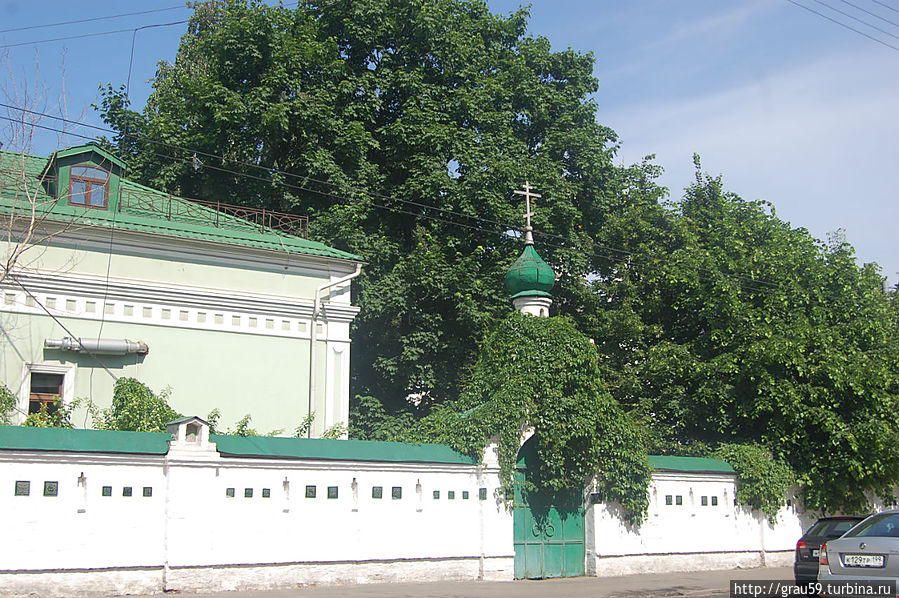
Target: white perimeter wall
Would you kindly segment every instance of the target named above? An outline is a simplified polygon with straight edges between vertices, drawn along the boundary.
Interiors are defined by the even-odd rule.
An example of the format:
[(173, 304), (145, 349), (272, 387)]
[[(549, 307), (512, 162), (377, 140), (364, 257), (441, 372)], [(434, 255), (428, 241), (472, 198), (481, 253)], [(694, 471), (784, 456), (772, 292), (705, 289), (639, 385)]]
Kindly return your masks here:
[[(166, 456), (0, 451), (0, 536), (0, 595), (74, 595), (294, 587), (315, 584), (512, 578), (514, 569), (512, 515), (495, 497), (499, 477), (496, 467), (442, 464), (238, 458), (173, 450)], [(767, 519), (734, 506), (735, 479), (732, 474), (654, 472), (648, 518), (638, 530), (623, 525), (610, 505), (589, 504), (586, 513), (587, 573), (601, 576), (790, 564), (795, 543), (813, 519), (804, 518), (792, 507), (783, 508), (773, 526)], [(30, 481), (30, 496), (15, 496), (16, 481)], [(44, 482), (57, 482), (58, 496), (44, 496)], [(316, 498), (306, 498), (306, 486), (315, 486)], [(381, 487), (382, 499), (372, 498), (372, 487)], [(337, 487), (337, 498), (328, 498), (328, 487)], [(393, 499), (393, 487), (402, 488), (402, 498)], [(479, 500), (479, 489), (486, 488), (487, 500)]]
[[(512, 516), (495, 498), (497, 472), (469, 465), (319, 461), (175, 456), (127, 456), (5, 451), (0, 455), (0, 510), (3, 514), (0, 548), (0, 595), (35, 594), (48, 595), (158, 592), (164, 589), (194, 591), (284, 587), (313, 584), (440, 579), (511, 579), (513, 571)], [(30, 481), (30, 496), (15, 496), (16, 481)], [(45, 481), (58, 483), (58, 496), (43, 496)], [(316, 498), (306, 498), (306, 486), (315, 486)], [(371, 496), (374, 485), (383, 488), (380, 500)], [(337, 487), (337, 498), (328, 498), (328, 487)], [(479, 488), (486, 488), (487, 500), (479, 500)], [(393, 498), (393, 487), (401, 488), (402, 498)], [(132, 496), (122, 496), (124, 487), (132, 488)], [(103, 496), (103, 486), (111, 487), (111, 496)]]
[(702, 570), (740, 567), (785, 566), (792, 564), (796, 542), (815, 518), (804, 517), (793, 505), (782, 508), (773, 524), (763, 515), (748, 511), (734, 504), (736, 482), (734, 474), (686, 473), (655, 471), (650, 487), (648, 518), (638, 530), (624, 525), (610, 506), (599, 504), (588, 505), (586, 522), (588, 571), (600, 576), (655, 572)]

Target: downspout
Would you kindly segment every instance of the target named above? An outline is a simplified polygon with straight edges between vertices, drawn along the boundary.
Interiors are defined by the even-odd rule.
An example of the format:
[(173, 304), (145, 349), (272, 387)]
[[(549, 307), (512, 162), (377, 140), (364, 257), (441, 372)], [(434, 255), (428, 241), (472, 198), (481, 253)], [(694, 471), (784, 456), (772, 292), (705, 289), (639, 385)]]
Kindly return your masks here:
[[(362, 263), (357, 263), (355, 271), (350, 274), (331, 282), (324, 283), (317, 288), (314, 293), (313, 310), (311, 321), (310, 346), (309, 369), (309, 387), (307, 415), (313, 413), (313, 409), (315, 393), (315, 349), (317, 338), (317, 327), (316, 323), (321, 307), (321, 300), (320, 296), (323, 291), (329, 288), (349, 281), (357, 277), (361, 272)], [(308, 439), (312, 437), (312, 425), (310, 424), (307, 434)]]

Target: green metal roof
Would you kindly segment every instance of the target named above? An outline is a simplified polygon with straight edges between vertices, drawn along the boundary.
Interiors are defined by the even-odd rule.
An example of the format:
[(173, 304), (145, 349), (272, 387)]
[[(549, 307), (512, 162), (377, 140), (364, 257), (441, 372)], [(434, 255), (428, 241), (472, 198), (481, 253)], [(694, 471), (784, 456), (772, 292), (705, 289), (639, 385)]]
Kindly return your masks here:
[(650, 455), (648, 458), (650, 466), (654, 469), (661, 470), (689, 472), (735, 473), (735, 470), (729, 464), (724, 461), (710, 458)]
[(168, 442), (172, 436), (167, 433), (135, 432), (77, 429), (28, 427), (24, 426), (0, 426), (0, 450), (23, 450), (101, 453), (124, 453), (165, 455), (168, 451)]
[(215, 442), (218, 450), (222, 455), (252, 457), (261, 457), (363, 461), (411, 462), (462, 464), (476, 464), (474, 460), (444, 445), (370, 441), (265, 437), (247, 437), (212, 435), (210, 441)]
[[(477, 462), (445, 445), (346, 440), (211, 435), (210, 441), (216, 443), (217, 451), (224, 456), (259, 458), (279, 458), (303, 460), (332, 460), (433, 463), (472, 465)], [(18, 450), (93, 453), (123, 453), (165, 455), (168, 451), (171, 434), (161, 433), (30, 427), (22, 426), (0, 426), (0, 450)]]
[(527, 244), (519, 257), (510, 268), (505, 280), (506, 288), (512, 298), (527, 296), (536, 296), (551, 297), (550, 293), (555, 283), (555, 273), (538, 254), (532, 244)]
[(262, 226), (203, 205), (158, 191), (124, 178), (120, 179), (121, 196), (115, 200), (114, 209), (107, 210), (73, 206), (50, 195), (39, 183), (51, 160), (61, 157), (93, 152), (105, 157), (108, 153), (94, 146), (82, 146), (61, 151), (50, 157), (0, 151), (0, 213), (23, 208), (23, 197), (15, 197), (23, 175), (32, 182), (28, 190), (37, 192), (36, 201), (38, 211), (50, 219), (66, 222), (75, 222), (80, 226), (97, 226), (269, 250), (302, 254), (360, 262), (359, 256), (310, 240)]

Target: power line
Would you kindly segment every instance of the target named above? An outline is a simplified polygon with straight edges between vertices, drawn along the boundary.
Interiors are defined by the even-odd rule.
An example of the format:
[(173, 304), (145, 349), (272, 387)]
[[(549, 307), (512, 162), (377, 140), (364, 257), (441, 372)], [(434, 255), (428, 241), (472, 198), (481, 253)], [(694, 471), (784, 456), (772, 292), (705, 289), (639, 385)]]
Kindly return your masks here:
[(91, 356), (116, 382), (118, 378), (98, 356), (95, 352), (91, 351), (84, 346), (79, 338), (42, 303), (19, 279), (14, 272), (6, 271), (7, 276), (17, 285), (49, 316), (72, 338), (77, 342), (81, 349), (83, 351)]
[(870, 0), (873, 2), (886, 8), (895, 12), (899, 13), (899, 9), (897, 9), (879, 0)]
[[(521, 227), (502, 222), (461, 213), (430, 205), (403, 199), (360, 191), (370, 198), (375, 197), (462, 217), (475, 221), (476, 225), (468, 224), (420, 212), (416, 212), (369, 201), (370, 206), (376, 208), (473, 230), (507, 237), (510, 230), (521, 232)], [(536, 236), (556, 239), (570, 244), (544, 243), (548, 246), (560, 249), (574, 249), (589, 257), (599, 257), (612, 262), (624, 259), (634, 265), (652, 266), (646, 263), (633, 260), (633, 253), (628, 250), (595, 243), (591, 245), (612, 254), (593, 253), (582, 248), (582, 242), (564, 236), (535, 231)], [(338, 194), (271, 179), (207, 164), (203, 167), (227, 174), (267, 183), (274, 183), (287, 188), (306, 192), (341, 201), (354, 202), (353, 198)], [(782, 289), (781, 285), (771, 282), (735, 274), (728, 274), (721, 271), (690, 265), (691, 269), (717, 275), (739, 283), (746, 289), (761, 292), (765, 290), (751, 285), (752, 284), (764, 286), (770, 289)], [(92, 137), (41, 125), (35, 123), (30, 126), (94, 141)], [(160, 158), (178, 160), (184, 163), (190, 163), (192, 158), (150, 151)], [(501, 230), (484, 229), (483, 224), (497, 225)], [(156, 143), (188, 151), (192, 150), (160, 142)], [(247, 163), (245, 164), (271, 172), (268, 168)], [(198, 152), (206, 156), (224, 159), (220, 156)], [(48, 115), (59, 120), (70, 122), (65, 119)], [(0, 116), (0, 119), (15, 120), (8, 117)], [(309, 178), (293, 174), (297, 178)], [(333, 186), (339, 186), (334, 183), (324, 183)], [(703, 280), (712, 281), (710, 277)], [(0, 107), (8, 105), (0, 103)]]
[(899, 23), (892, 21), (881, 16), (875, 13), (853, 3), (848, 0), (839, 0), (842, 2), (858, 10), (896, 27), (899, 27)]
[(0, 33), (16, 32), (30, 30), (60, 26), (107, 20), (130, 16), (135, 16), (147, 14), (189, 8), (185, 3), (177, 6), (126, 13), (75, 20), (38, 25), (11, 28), (0, 30)]
[(824, 18), (834, 23), (857, 33), (867, 38), (890, 48), (899, 52), (899, 47), (893, 45), (868, 34), (822, 13), (804, 5), (794, 0), (786, 0), (796, 6), (797, 6)]
[(899, 36), (898, 36), (850, 14), (826, 3), (821, 0), (812, 0), (817, 3), (828, 8), (833, 11), (845, 16), (855, 21), (893, 38), (899, 39)]
[(68, 36), (26, 42), (22, 42), (10, 44), (0, 45), (0, 49), (16, 47), (20, 46), (47, 43), (51, 42), (85, 38), (92, 37), (110, 35), (127, 32), (132, 32), (137, 29), (141, 29), (157, 27), (163, 27), (177, 25), (187, 23), (188, 19), (171, 22), (149, 25), (138, 28), (130, 28), (111, 31), (99, 32)]

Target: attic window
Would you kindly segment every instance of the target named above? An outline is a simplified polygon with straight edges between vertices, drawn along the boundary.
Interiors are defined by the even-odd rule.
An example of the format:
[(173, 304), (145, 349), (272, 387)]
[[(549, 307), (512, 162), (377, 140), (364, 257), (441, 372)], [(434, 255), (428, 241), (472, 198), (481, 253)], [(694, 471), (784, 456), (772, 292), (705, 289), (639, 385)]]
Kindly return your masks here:
[(68, 203), (73, 205), (99, 209), (108, 209), (109, 175), (107, 171), (88, 165), (82, 164), (71, 166), (70, 173), (69, 198)]

